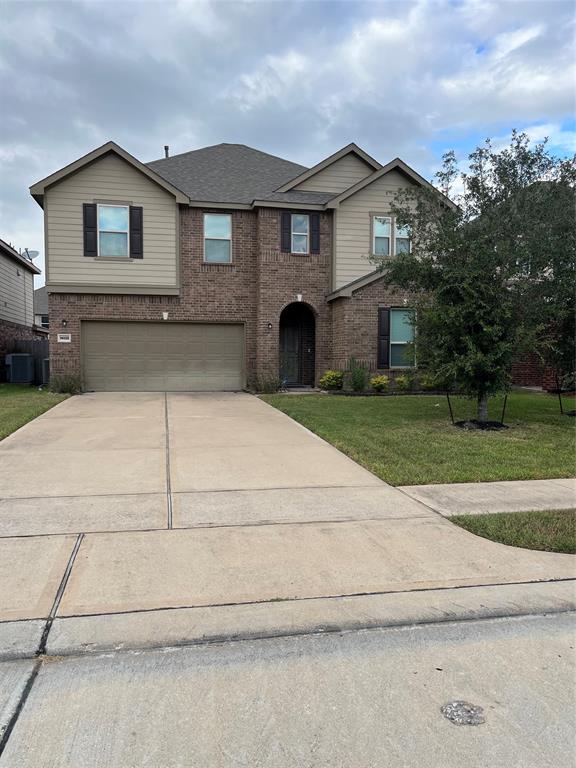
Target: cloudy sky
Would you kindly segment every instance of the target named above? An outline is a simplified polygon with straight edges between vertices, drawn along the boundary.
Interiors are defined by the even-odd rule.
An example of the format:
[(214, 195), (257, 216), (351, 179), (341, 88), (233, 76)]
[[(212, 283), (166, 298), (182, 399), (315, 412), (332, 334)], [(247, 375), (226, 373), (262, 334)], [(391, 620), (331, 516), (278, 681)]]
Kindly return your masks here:
[(514, 127), (526, 130), (536, 140), (549, 135), (553, 151), (563, 155), (575, 150), (574, 97), (575, 69), (573, 0), (414, 0), (375, 2), (176, 1), (100, 0), (96, 2), (0, 1), (0, 93), (2, 110), (0, 144), (0, 236), (18, 247), (43, 251), (42, 211), (27, 193), (29, 185), (112, 138), (144, 162), (161, 157), (166, 143), (173, 154), (220, 142), (244, 143), (309, 166), (353, 140), (383, 163), (398, 155), (430, 179), (444, 150), (454, 147), (462, 157), (487, 135), (504, 141)]

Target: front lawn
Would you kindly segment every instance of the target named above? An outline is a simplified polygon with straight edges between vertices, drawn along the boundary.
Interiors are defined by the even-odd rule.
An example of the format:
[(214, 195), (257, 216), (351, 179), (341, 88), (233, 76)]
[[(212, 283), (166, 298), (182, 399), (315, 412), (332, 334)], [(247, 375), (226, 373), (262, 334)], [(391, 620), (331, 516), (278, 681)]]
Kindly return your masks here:
[[(575, 473), (575, 419), (560, 414), (557, 399), (552, 396), (514, 391), (509, 396), (505, 420), (511, 429), (498, 432), (464, 431), (451, 426), (445, 396), (350, 397), (325, 395), (266, 395), (262, 399), (294, 418), (390, 484), (399, 485), (572, 477)], [(464, 419), (473, 415), (475, 404), (465, 398), (453, 397), (454, 419)], [(490, 405), (490, 418), (499, 419), (502, 400), (498, 397)]]
[(48, 389), (38, 390), (37, 388), (26, 385), (10, 384), (0, 384), (0, 441), (4, 438), (28, 422), (40, 415), (69, 396), (50, 392)]
[(465, 515), (450, 517), (450, 521), (479, 536), (508, 545), (530, 549), (572, 554), (576, 554), (576, 510), (539, 511), (474, 515)]

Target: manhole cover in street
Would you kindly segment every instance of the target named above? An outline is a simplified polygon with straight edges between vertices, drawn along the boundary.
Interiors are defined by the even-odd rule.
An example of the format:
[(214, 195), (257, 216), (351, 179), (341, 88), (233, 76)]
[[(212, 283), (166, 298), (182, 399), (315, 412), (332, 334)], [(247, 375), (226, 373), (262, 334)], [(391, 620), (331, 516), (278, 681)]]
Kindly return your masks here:
[(449, 720), (455, 724), (460, 725), (479, 725), (485, 723), (484, 711), (482, 707), (474, 705), (464, 701), (453, 701), (444, 705), (441, 709), (442, 714)]

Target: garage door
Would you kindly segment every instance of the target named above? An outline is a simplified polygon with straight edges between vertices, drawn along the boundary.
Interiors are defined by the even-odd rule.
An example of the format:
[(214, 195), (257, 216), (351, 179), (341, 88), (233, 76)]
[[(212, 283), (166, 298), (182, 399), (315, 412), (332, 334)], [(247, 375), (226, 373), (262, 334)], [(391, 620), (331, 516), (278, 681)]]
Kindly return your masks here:
[(82, 342), (83, 376), (86, 389), (100, 391), (167, 391), (238, 390), (244, 386), (244, 331), (242, 325), (225, 324), (112, 322), (84, 322), (82, 326)]

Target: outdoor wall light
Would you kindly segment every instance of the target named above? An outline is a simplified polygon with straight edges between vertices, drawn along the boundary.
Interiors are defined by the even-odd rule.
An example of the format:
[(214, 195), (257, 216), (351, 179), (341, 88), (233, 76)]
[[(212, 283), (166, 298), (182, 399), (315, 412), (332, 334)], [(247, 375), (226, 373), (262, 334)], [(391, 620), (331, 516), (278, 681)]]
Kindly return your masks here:
[(62, 327), (67, 327), (67, 320), (65, 319), (64, 318), (61, 322)]
[(169, 314), (167, 311), (165, 311), (162, 313), (162, 317), (164, 321), (168, 320)]
[(299, 293), (298, 295), (297, 293), (297, 300), (298, 302), (302, 302), (303, 298), (303, 295)]
[(272, 324), (271, 322), (268, 322), (267, 325), (268, 330), (272, 330), (273, 325)]

